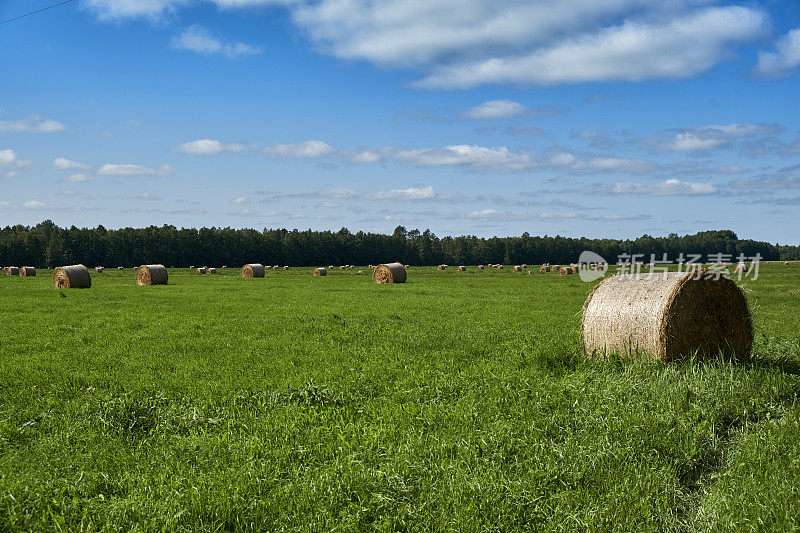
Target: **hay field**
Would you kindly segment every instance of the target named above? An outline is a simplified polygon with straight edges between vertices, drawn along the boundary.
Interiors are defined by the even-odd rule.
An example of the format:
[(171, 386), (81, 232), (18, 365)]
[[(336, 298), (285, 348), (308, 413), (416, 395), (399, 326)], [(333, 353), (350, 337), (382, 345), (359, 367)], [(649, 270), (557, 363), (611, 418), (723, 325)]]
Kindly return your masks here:
[(752, 364), (722, 362), (584, 361), (578, 338), (581, 306), (592, 287), (574, 276), (496, 270), (409, 268), (407, 284), (375, 284), (367, 266), (315, 277), (310, 267), (266, 272), (265, 279), (242, 278), (237, 267), (200, 277), (188, 269), (170, 269), (168, 286), (136, 286), (134, 269), (93, 273), (91, 289), (60, 290), (52, 288), (52, 270), (40, 270), (34, 278), (0, 276), (0, 518), (3, 530), (360, 530), (508, 530), (627, 531), (787, 530), (800, 527), (800, 266), (762, 265), (760, 280), (744, 282), (756, 330)]

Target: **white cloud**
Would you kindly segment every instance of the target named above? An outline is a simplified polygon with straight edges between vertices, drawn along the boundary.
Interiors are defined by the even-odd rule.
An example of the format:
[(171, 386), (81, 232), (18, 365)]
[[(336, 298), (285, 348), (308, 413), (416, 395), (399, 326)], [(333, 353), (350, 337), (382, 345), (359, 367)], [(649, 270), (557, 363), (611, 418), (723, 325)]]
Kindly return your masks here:
[(752, 74), (761, 77), (771, 78), (787, 76), (793, 74), (800, 64), (800, 27), (791, 31), (776, 42), (776, 52), (760, 52), (758, 63), (752, 70)]
[(155, 169), (139, 165), (131, 164), (104, 164), (98, 171), (98, 175), (121, 176), (129, 177), (136, 176), (152, 176), (169, 174), (172, 170), (169, 165), (163, 165), (157, 169)]
[(418, 188), (412, 187), (400, 190), (396, 189), (392, 190), (380, 191), (366, 195), (366, 198), (380, 200), (421, 200), (434, 198), (436, 195), (432, 186)]
[(676, 135), (667, 141), (655, 140), (650, 143), (657, 149), (671, 151), (703, 151), (728, 146), (736, 139), (761, 137), (778, 134), (782, 131), (781, 127), (775, 124), (729, 124), (727, 125), (710, 125), (680, 130)]
[(631, 159), (608, 157), (595, 158), (585, 163), (578, 163), (578, 166), (584, 166), (592, 169), (608, 171), (635, 172), (646, 172), (653, 169), (657, 166), (651, 162), (639, 159)]
[(0, 132), (28, 132), (49, 133), (60, 132), (66, 129), (65, 125), (57, 121), (50, 119), (41, 119), (37, 117), (25, 120), (9, 121), (0, 120)]
[(233, 143), (229, 144), (223, 143), (217, 140), (205, 139), (200, 139), (182, 144), (174, 148), (177, 151), (193, 155), (216, 155), (225, 152), (238, 152), (244, 149), (243, 144)]
[(30, 200), (22, 203), (20, 206), (22, 209), (33, 210), (38, 210), (45, 209), (48, 207), (45, 203), (38, 201), (34, 200)]
[(0, 151), (0, 167), (20, 167), (29, 165), (31, 161), (23, 160), (19, 159), (14, 151), (10, 149), (4, 149)]
[(548, 160), (549, 164), (556, 166), (571, 166), (577, 163), (577, 159), (573, 154), (569, 153), (560, 153), (553, 156)]
[(729, 46), (734, 43), (753, 40), (763, 32), (766, 21), (765, 13), (749, 8), (733, 6), (710, 8), (675, 18), (666, 23), (662, 21), (647, 23), (627, 20), (618, 26), (605, 28), (593, 34), (585, 34), (519, 55), (510, 55), (435, 67), (431, 73), (415, 85), (425, 88), (467, 88), (489, 83), (513, 83), (543, 85), (570, 83), (613, 81), (638, 81), (650, 79), (677, 79), (695, 76), (707, 70), (730, 55)]
[(245, 197), (237, 197), (229, 202), (229, 203), (234, 204), (245, 204), (249, 203), (249, 200)]
[(93, 177), (83, 173), (76, 173), (66, 176), (63, 181), (75, 183), (81, 182), (92, 181)]
[(464, 112), (464, 116), (474, 119), (499, 119), (517, 117), (524, 115), (529, 109), (525, 106), (517, 102), (506, 99), (502, 100), (494, 100), (485, 102)]
[(213, 36), (209, 30), (199, 25), (193, 25), (178, 36), (172, 39), (172, 47), (179, 50), (185, 50), (208, 55), (222, 55), (230, 59), (242, 56), (261, 54), (261, 49), (241, 42), (231, 43), (224, 43), (217, 38)]
[(308, 141), (286, 144), (280, 144), (266, 147), (263, 149), (264, 153), (277, 157), (290, 158), (319, 158), (333, 155), (336, 150), (326, 143), (318, 140), (308, 140)]
[(82, 169), (84, 170), (89, 169), (89, 165), (82, 163), (70, 160), (62, 157), (58, 157), (53, 160), (52, 165), (57, 168), (61, 170), (73, 170)]
[(681, 181), (677, 179), (668, 179), (660, 183), (652, 184), (647, 184), (627, 182), (619, 182), (611, 185), (601, 184), (596, 184), (585, 188), (581, 191), (587, 194), (594, 194), (598, 193), (607, 194), (656, 196), (696, 196), (716, 194), (718, 190), (716, 186), (710, 183), (696, 183)]
[(172, 11), (176, 7), (188, 3), (188, 0), (85, 0), (84, 5), (95, 13), (102, 20), (107, 20), (142, 17), (156, 19), (166, 12)]
[(515, 172), (535, 169), (536, 165), (530, 154), (510, 152), (506, 147), (493, 148), (471, 145), (452, 145), (439, 148), (431, 148), (412, 150), (400, 150), (394, 155), (398, 160), (416, 166), (464, 166), (479, 172)]

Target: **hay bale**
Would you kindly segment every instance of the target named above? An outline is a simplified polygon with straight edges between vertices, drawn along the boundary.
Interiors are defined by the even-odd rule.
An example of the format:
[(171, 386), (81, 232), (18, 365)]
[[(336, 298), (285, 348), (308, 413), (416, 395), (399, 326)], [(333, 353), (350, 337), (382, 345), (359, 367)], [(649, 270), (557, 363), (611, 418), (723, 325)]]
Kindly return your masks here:
[(166, 285), (168, 282), (168, 273), (165, 266), (160, 264), (153, 264), (149, 265), (140, 265), (137, 270), (136, 275), (136, 281), (138, 286), (162, 285)]
[(446, 269), (446, 265), (441, 264), (437, 266), (437, 269), (440, 270), (444, 270)]
[(207, 269), (204, 267), (200, 267), (195, 270), (196, 274), (205, 274), (207, 273)]
[(753, 334), (751, 315), (743, 292), (729, 277), (706, 271), (695, 271), (650, 275), (618, 275), (607, 278), (596, 287), (584, 303), (581, 336), (585, 355), (616, 353), (629, 356), (641, 351), (661, 360), (668, 361), (695, 353), (714, 355), (721, 352), (727, 356), (748, 357), (752, 346)]
[(496, 268), (499, 270), (502, 270), (504, 268), (503, 265), (499, 264), (497, 266), (496, 264)]
[(463, 272), (467, 270), (466, 266), (465, 266), (462, 265), (457, 267), (457, 271), (459, 271)]
[(104, 267), (100, 266), (96, 266), (95, 269), (96, 272), (98, 273), (102, 273), (104, 271)]
[(746, 264), (742, 263), (738, 263), (735, 268), (734, 266), (733, 273), (734, 273), (740, 274), (739, 273), (743, 274), (748, 272), (748, 268)]
[(279, 270), (280, 268), (280, 266), (279, 265), (275, 265), (271, 268), (273, 268), (273, 270)]
[(527, 268), (528, 265), (524, 263), (520, 266), (524, 269)]
[(283, 270), (289, 270), (289, 266), (285, 266), (284, 265)]
[(484, 265), (478, 265), (477, 269), (478, 268), (480, 270), (484, 270), (485, 266), (484, 268)]
[(54, 270), (53, 280), (54, 287), (59, 289), (80, 288), (91, 288), (91, 278), (88, 270), (83, 264), (58, 267)]
[(313, 274), (315, 276), (326, 276), (327, 274), (327, 270), (323, 267), (319, 267), (314, 269)]
[(19, 268), (19, 276), (24, 277), (35, 277), (36, 275), (36, 271), (35, 267), (29, 266), (24, 266)]
[(19, 267), (14, 266), (10, 266), (5, 268), (6, 275), (16, 276), (20, 274), (20, 270)]
[(393, 263), (378, 265), (374, 272), (373, 276), (375, 283), (405, 283), (407, 278), (406, 270), (403, 264), (397, 262)]
[(190, 270), (194, 270), (196, 268), (194, 267), (196, 266), (192, 265), (188, 267)]
[(265, 277), (265, 267), (259, 263), (253, 264), (247, 264), (242, 267), (241, 272), (241, 277), (254, 278), (261, 278)]
[(124, 267), (120, 266), (118, 266), (117, 269), (119, 271), (123, 271), (124, 269)]
[(556, 273), (560, 273), (560, 268), (562, 268), (558, 265), (553, 265), (550, 267), (550, 271)]
[(540, 266), (539, 271), (540, 272), (545, 273), (549, 272), (550, 269), (551, 268), (547, 265), (544, 264)]
[(411, 267), (407, 264), (403, 266), (407, 269)]
[(522, 270), (522, 266), (518, 265), (515, 265), (512, 270), (515, 272), (521, 272)]
[(573, 274), (573, 272), (572, 267), (568, 266), (563, 266), (565, 267), (560, 267), (558, 271), (559, 275), (569, 275)]
[(216, 274), (217, 272), (216, 268), (212, 267), (208, 268), (207, 267), (206, 273), (209, 274)]

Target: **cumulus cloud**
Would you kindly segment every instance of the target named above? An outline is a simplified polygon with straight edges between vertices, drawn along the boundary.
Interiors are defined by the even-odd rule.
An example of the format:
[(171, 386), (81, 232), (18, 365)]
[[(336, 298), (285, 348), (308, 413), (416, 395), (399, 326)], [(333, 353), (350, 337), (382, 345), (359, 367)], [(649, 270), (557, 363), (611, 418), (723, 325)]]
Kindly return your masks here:
[(432, 186), (425, 187), (410, 187), (406, 189), (397, 189), (380, 191), (366, 195), (366, 198), (380, 200), (422, 200), (434, 198), (436, 195)]
[(225, 152), (238, 152), (244, 149), (243, 144), (234, 143), (226, 144), (217, 140), (207, 139), (200, 139), (182, 144), (173, 149), (177, 151), (192, 155), (216, 155)]
[(510, 152), (506, 147), (491, 148), (473, 145), (452, 145), (439, 148), (431, 148), (412, 150), (400, 150), (394, 155), (399, 161), (416, 166), (440, 167), (445, 166), (463, 166), (478, 172), (497, 172), (501, 173), (525, 171), (535, 169), (536, 165), (530, 154)]
[(23, 160), (19, 159), (14, 151), (10, 149), (2, 149), (0, 152), (0, 167), (20, 167), (29, 165), (31, 161)]
[(652, 184), (648, 184), (628, 182), (620, 182), (613, 184), (596, 184), (586, 187), (581, 190), (584, 194), (642, 195), (645, 196), (697, 196), (717, 194), (718, 190), (713, 183), (695, 183), (682, 181), (672, 178), (659, 183)]
[(231, 43), (225, 43), (213, 36), (209, 30), (202, 26), (197, 25), (193, 25), (177, 36), (172, 39), (172, 47), (179, 50), (184, 50), (209, 55), (221, 55), (231, 59), (242, 56), (261, 54), (261, 49), (241, 42)]
[(57, 168), (61, 170), (76, 170), (80, 169), (85, 170), (89, 168), (89, 165), (82, 163), (70, 160), (62, 157), (58, 157), (53, 160), (52, 165)]
[(758, 62), (751, 72), (754, 76), (769, 78), (785, 77), (794, 73), (800, 65), (800, 27), (791, 31), (780, 39), (776, 44), (776, 50), (773, 52), (760, 52)]
[(263, 150), (264, 153), (272, 156), (286, 158), (319, 158), (333, 155), (337, 151), (325, 142), (317, 140), (307, 140), (307, 141), (285, 144), (281, 144), (265, 147)]
[(0, 132), (24, 132), (51, 133), (60, 132), (66, 129), (65, 125), (57, 121), (50, 119), (42, 119), (34, 117), (30, 119), (11, 121), (0, 120)]
[(717, 148), (730, 146), (735, 140), (747, 138), (757, 138), (780, 134), (783, 128), (776, 124), (730, 124), (728, 125), (710, 125), (678, 130), (670, 139), (656, 138), (649, 140), (650, 146), (658, 150), (684, 152), (705, 151)]
[(570, 83), (616, 81), (638, 81), (650, 79), (679, 79), (695, 76), (707, 70), (728, 56), (730, 44), (753, 40), (763, 33), (767, 21), (764, 12), (744, 7), (733, 6), (709, 8), (674, 18), (668, 22), (647, 23), (628, 20), (617, 26), (604, 28), (596, 33), (580, 35), (521, 55), (491, 58), (459, 64), (436, 66), (428, 76), (416, 83), (419, 88), (467, 88), (489, 83), (509, 83), (543, 85)]
[(41, 201), (33, 200), (23, 202), (19, 207), (23, 209), (30, 210), (38, 210), (45, 209), (49, 206)]
[(188, 3), (188, 0), (85, 0), (84, 4), (88, 9), (92, 11), (102, 20), (109, 20), (140, 17), (153, 19), (157, 18), (166, 12), (172, 11), (177, 7)]
[(63, 181), (74, 183), (90, 181), (94, 178), (93, 177), (83, 173), (77, 173), (66, 176)]
[(140, 176), (158, 176), (170, 174), (173, 169), (168, 165), (163, 165), (156, 169), (134, 164), (104, 164), (98, 171), (99, 175), (131, 177)]
[(499, 119), (517, 117), (524, 115), (529, 110), (526, 106), (514, 101), (505, 99), (503, 100), (494, 100), (485, 102), (479, 105), (475, 106), (464, 112), (464, 117), (475, 119)]
[(551, 166), (579, 171), (582, 170), (591, 170), (609, 172), (616, 172), (639, 173), (651, 171), (657, 169), (658, 165), (650, 161), (639, 159), (612, 157), (598, 157), (583, 161), (577, 159), (576, 156), (568, 152), (562, 152), (549, 157), (548, 162)]

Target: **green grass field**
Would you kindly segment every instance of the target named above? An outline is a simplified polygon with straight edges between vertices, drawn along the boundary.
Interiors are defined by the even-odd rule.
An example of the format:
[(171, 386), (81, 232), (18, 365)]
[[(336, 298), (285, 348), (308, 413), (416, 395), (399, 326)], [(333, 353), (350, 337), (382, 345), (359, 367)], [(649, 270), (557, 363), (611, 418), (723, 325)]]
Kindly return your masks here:
[(137, 287), (133, 270), (93, 274), (91, 290), (53, 290), (50, 271), (40, 270), (34, 279), (0, 276), (0, 530), (288, 530), (617, 531), (799, 530), (800, 519), (800, 265), (762, 265), (759, 280), (743, 282), (755, 320), (756, 338), (752, 362), (585, 361), (579, 347), (580, 309), (592, 286), (573, 276), (470, 270), (465, 273), (411, 267), (407, 285), (374, 285), (367, 267), (315, 278), (308, 267), (268, 273), (265, 279), (243, 279), (234, 268), (209, 277), (171, 268), (168, 286)]

